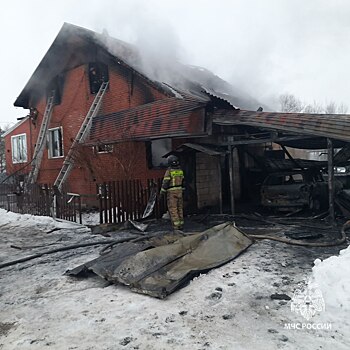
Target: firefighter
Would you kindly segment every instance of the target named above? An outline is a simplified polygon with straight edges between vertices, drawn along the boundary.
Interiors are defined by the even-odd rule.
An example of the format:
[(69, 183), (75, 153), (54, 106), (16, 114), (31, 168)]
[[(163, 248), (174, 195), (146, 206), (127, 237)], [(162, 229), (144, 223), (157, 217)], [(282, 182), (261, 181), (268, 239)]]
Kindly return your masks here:
[(170, 155), (167, 159), (168, 163), (168, 168), (164, 176), (160, 193), (161, 196), (167, 194), (167, 204), (172, 224), (174, 231), (181, 230), (183, 229), (184, 222), (183, 215), (183, 191), (184, 175), (183, 171), (180, 166), (179, 162), (178, 157), (174, 155)]

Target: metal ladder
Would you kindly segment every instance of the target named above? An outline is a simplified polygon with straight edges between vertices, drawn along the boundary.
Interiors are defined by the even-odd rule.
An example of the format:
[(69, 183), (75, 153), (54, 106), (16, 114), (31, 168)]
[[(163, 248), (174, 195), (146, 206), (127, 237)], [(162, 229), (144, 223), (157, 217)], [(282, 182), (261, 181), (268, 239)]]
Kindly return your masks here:
[(74, 155), (77, 145), (85, 140), (87, 136), (90, 129), (92, 123), (92, 119), (96, 116), (102, 103), (102, 99), (107, 89), (109, 82), (103, 82), (101, 85), (99, 90), (79, 130), (69, 150), (54, 184), (60, 191), (63, 184), (66, 180), (72, 169), (74, 165)]
[(47, 102), (44, 114), (43, 119), (39, 132), (37, 140), (34, 151), (32, 163), (32, 167), (27, 180), (27, 184), (35, 183), (37, 179), (42, 159), (44, 151), (44, 143), (45, 145), (48, 129), (50, 123), (54, 102), (55, 94), (55, 90), (52, 90)]

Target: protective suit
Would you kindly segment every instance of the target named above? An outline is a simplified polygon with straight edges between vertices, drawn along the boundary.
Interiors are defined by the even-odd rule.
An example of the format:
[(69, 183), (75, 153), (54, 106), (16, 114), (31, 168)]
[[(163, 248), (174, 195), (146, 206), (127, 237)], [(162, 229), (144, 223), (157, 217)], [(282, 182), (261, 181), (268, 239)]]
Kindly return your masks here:
[(169, 213), (174, 230), (182, 230), (184, 222), (183, 215), (183, 191), (184, 175), (183, 171), (180, 166), (179, 161), (177, 157), (173, 155), (168, 157), (168, 163), (169, 167), (166, 172), (163, 179), (162, 186), (160, 194), (162, 195), (166, 194), (167, 198), (167, 204)]

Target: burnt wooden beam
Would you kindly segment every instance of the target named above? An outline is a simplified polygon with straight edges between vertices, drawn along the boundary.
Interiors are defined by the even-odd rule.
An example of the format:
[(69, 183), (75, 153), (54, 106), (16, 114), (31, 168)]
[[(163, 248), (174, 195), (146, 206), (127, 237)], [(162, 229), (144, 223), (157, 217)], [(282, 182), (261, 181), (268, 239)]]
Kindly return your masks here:
[[(303, 140), (308, 139), (311, 137), (309, 135), (308, 137), (302, 136), (286, 136), (284, 137), (276, 137), (264, 138), (258, 139), (260, 138), (252, 139), (248, 139), (235, 141), (228, 138), (226, 139), (228, 140), (218, 140), (217, 145), (225, 146), (227, 145), (231, 146), (242, 145), (254, 144), (269, 143), (274, 142), (272, 143), (277, 143), (289, 141)], [(234, 138), (234, 135), (232, 135), (232, 138)]]
[(235, 206), (234, 187), (234, 172), (233, 165), (234, 167), (233, 160), (233, 151), (234, 147), (233, 146), (229, 146), (229, 168), (230, 186), (230, 191), (231, 213), (233, 216), (235, 213)]
[(328, 183), (329, 203), (329, 214), (331, 222), (334, 226), (335, 220), (334, 199), (334, 163), (333, 165), (334, 152), (332, 139), (328, 138), (327, 137), (328, 157)]
[(216, 156), (216, 158), (218, 162), (218, 173), (219, 189), (219, 211), (221, 215), (223, 213), (223, 209), (222, 188), (222, 177), (221, 162), (221, 158), (224, 156), (222, 155), (218, 156)]
[(299, 169), (304, 170), (304, 168), (300, 165), (298, 161), (293, 158), (287, 149), (284, 145), (280, 145), (287, 156), (291, 161), (295, 164), (296, 168), (301, 168)]

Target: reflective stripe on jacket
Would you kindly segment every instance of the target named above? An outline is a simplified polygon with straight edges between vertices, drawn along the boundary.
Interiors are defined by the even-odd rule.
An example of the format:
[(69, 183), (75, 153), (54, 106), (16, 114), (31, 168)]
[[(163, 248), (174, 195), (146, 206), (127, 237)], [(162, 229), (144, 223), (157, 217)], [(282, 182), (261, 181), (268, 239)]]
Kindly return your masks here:
[(172, 191), (172, 190), (181, 189), (182, 191), (184, 176), (183, 170), (179, 168), (168, 168), (164, 176), (162, 185), (161, 192)]

